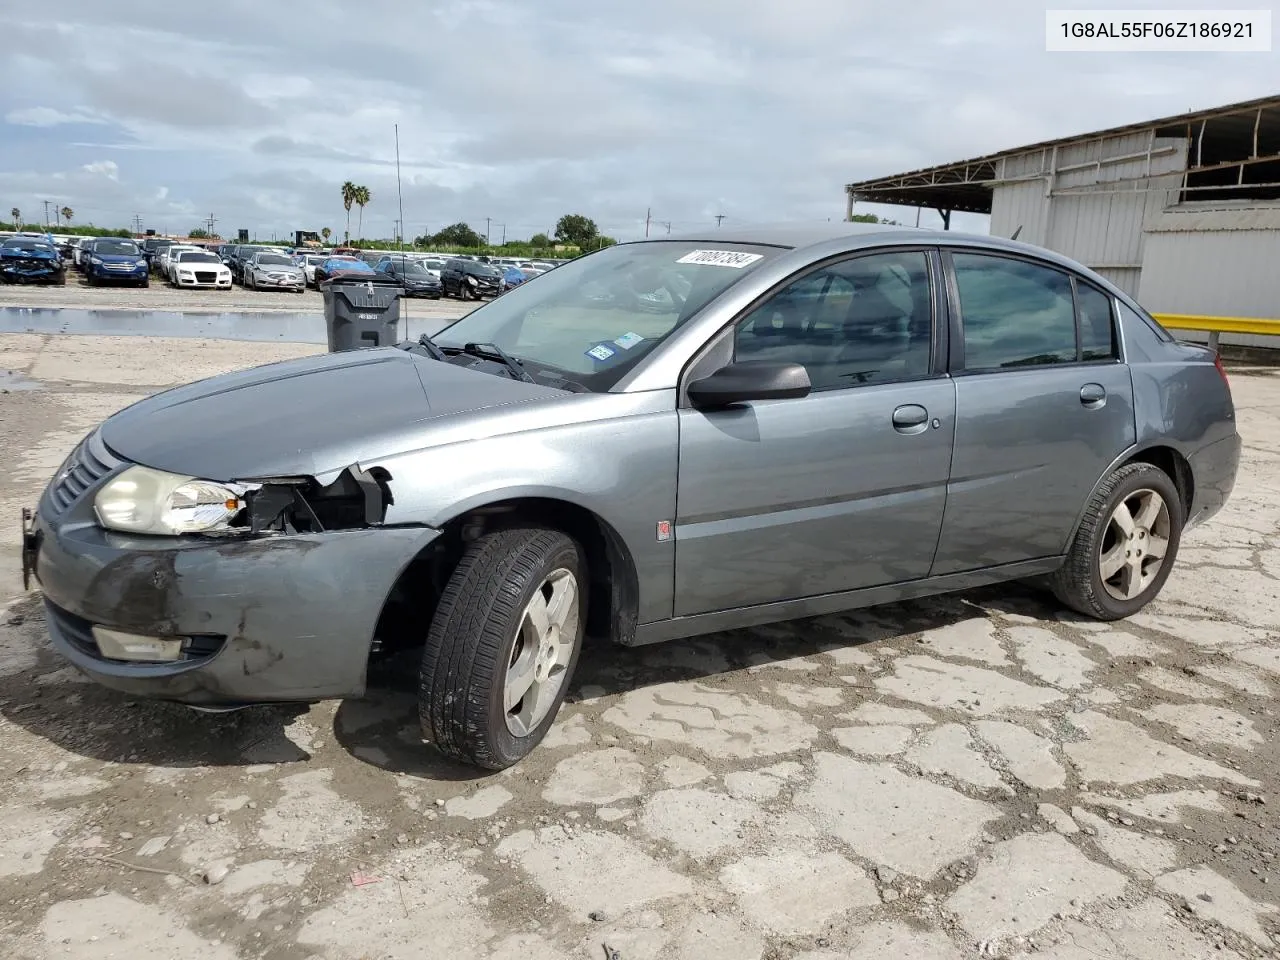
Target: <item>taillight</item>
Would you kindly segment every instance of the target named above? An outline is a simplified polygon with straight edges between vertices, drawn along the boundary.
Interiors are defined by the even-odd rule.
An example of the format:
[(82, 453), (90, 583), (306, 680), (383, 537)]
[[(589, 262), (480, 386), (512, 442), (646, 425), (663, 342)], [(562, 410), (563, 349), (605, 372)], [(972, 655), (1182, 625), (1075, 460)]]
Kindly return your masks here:
[(1214, 365), (1223, 380), (1225, 385), (1230, 389), (1229, 379), (1220, 355), (1215, 353)]

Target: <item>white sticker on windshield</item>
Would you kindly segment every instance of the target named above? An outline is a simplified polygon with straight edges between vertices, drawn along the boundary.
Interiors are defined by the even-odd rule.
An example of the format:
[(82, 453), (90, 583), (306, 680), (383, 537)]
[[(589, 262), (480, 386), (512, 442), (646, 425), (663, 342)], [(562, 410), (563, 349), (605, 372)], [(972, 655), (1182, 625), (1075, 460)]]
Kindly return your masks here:
[(633, 332), (627, 332), (613, 341), (613, 343), (622, 348), (628, 350), (645, 340), (642, 336)]
[(714, 265), (742, 269), (762, 259), (762, 255), (737, 251), (709, 250), (694, 250), (675, 261), (684, 264)]
[(585, 352), (587, 355), (601, 361), (607, 360), (614, 355), (615, 351), (605, 345), (600, 344)]

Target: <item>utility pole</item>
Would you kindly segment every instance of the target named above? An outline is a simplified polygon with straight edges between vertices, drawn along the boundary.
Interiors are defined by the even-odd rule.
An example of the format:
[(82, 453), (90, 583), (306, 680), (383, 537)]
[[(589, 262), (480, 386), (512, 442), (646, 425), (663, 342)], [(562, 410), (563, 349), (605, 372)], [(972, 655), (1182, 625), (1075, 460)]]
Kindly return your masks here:
[(648, 238), (649, 234), (651, 218), (651, 208), (647, 208), (646, 214), (645, 225), (645, 237)]
[(490, 229), (491, 219), (490, 217), (486, 217), (486, 246), (490, 246)]
[(715, 216), (716, 224), (718, 229), (719, 228), (723, 219), (725, 219), (726, 215), (720, 214)]
[(140, 214), (135, 214), (132, 220), (134, 227), (134, 234), (142, 234), (142, 228), (143, 220)]
[(214, 226), (217, 220), (212, 211), (205, 220), (207, 231), (210, 237), (214, 237)]
[(44, 207), (44, 222), (46, 227), (49, 227), (49, 209), (50, 201), (46, 199), (43, 201)]

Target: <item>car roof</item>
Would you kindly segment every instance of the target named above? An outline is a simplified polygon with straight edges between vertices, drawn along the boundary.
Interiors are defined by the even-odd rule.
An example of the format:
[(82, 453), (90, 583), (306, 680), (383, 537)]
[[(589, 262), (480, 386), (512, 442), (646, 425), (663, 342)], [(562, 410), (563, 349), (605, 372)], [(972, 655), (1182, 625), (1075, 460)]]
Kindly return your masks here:
[(650, 238), (648, 242), (661, 241), (673, 241), (706, 243), (721, 242), (770, 245), (798, 249), (842, 238), (864, 238), (877, 234), (905, 231), (920, 232), (934, 232), (896, 225), (835, 221), (818, 223), (801, 222), (751, 225), (727, 228), (709, 227), (705, 229), (674, 235)]
[(1035, 258), (1098, 280), (1105, 280), (1081, 264), (1052, 250), (1022, 242), (989, 235), (880, 223), (840, 222), (757, 225), (721, 229), (713, 226), (701, 231), (631, 242), (648, 243), (667, 241), (769, 245), (800, 250), (810, 247), (823, 247), (822, 255), (832, 255), (881, 244), (940, 244), (953, 247), (970, 247), (991, 252), (1003, 252)]

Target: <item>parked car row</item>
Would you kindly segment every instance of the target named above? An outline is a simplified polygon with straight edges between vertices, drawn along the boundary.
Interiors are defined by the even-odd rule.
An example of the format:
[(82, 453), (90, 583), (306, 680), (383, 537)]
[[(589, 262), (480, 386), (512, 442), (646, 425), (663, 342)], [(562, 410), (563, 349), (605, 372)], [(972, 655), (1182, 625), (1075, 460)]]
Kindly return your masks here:
[(394, 284), (403, 288), (408, 297), (490, 299), (559, 266), (563, 261), (399, 251), (372, 251), (340, 246), (329, 250), (261, 244), (204, 244), (161, 237), (140, 238), (60, 236), (41, 233), (21, 233), (0, 237), (0, 279), (4, 282), (63, 284), (71, 267), (82, 273), (89, 284), (124, 283), (147, 287), (153, 275), (175, 287), (230, 290), (236, 283), (245, 288), (302, 292), (343, 276)]

